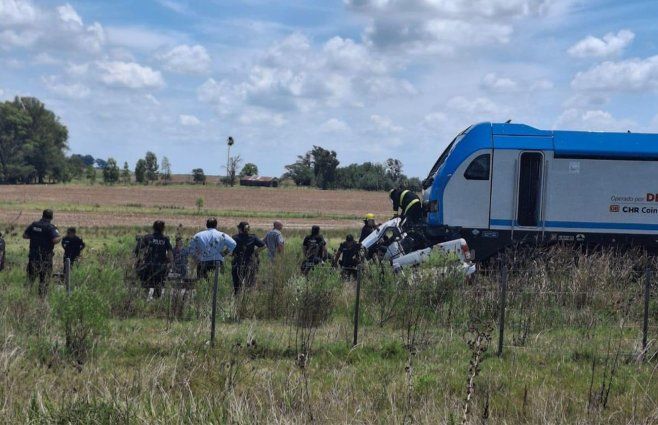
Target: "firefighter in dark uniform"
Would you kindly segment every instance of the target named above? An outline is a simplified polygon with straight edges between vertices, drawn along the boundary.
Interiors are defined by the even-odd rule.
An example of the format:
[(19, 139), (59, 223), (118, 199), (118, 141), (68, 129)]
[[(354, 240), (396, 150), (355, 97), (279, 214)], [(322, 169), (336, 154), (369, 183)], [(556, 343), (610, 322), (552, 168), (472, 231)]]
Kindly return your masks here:
[(400, 217), (402, 220), (402, 225), (405, 229), (421, 223), (423, 218), (422, 204), (418, 196), (412, 190), (395, 189), (390, 192), (390, 198), (392, 202), (395, 213), (400, 212)]
[(29, 239), (30, 243), (29, 248), (29, 259), (27, 268), (28, 280), (31, 284), (39, 277), (39, 288), (38, 292), (41, 297), (45, 297), (47, 293), (48, 285), (52, 273), (53, 263), (54, 248), (60, 240), (60, 235), (56, 227), (51, 223), (53, 218), (53, 211), (48, 209), (43, 211), (42, 219), (31, 224), (25, 231), (23, 235), (23, 239)]
[(169, 238), (163, 234), (165, 227), (165, 222), (159, 220), (154, 222), (153, 227), (153, 233), (145, 236), (139, 241), (139, 252), (143, 254), (143, 263), (139, 274), (142, 285), (149, 293), (153, 287), (153, 298), (159, 298), (162, 294), (162, 290), (168, 271), (168, 263), (172, 262), (172, 255), (173, 249)]
[(375, 215), (371, 213), (367, 213), (364, 220), (364, 225), (362, 228), (359, 240), (359, 243), (362, 243), (372, 232), (376, 230), (377, 226), (375, 222)]
[(334, 257), (333, 262), (334, 267), (340, 264), (341, 270), (341, 276), (346, 280), (355, 280), (357, 277), (357, 270), (360, 260), (359, 256), (360, 246), (354, 239), (353, 235), (348, 234), (344, 242), (341, 243)]
[(249, 233), (250, 227), (247, 222), (241, 222), (238, 226), (239, 233), (233, 237), (237, 245), (233, 251), (232, 275), (234, 290), (234, 294), (238, 294), (243, 285), (249, 287), (254, 285), (256, 276), (258, 272), (258, 252), (265, 248), (265, 243), (260, 239), (254, 235)]

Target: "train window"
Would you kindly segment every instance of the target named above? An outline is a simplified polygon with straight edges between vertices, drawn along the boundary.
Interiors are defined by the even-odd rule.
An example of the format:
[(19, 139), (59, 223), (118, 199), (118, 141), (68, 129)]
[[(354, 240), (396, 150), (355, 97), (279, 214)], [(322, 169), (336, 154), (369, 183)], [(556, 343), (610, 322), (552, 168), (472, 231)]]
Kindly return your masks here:
[(526, 152), (521, 155), (520, 162), (518, 194), (518, 205), (517, 218), (519, 226), (530, 227), (538, 227), (541, 220), (542, 170), (543, 154), (535, 152)]
[(484, 154), (475, 158), (469, 165), (464, 173), (464, 177), (468, 180), (489, 180), (490, 176), (490, 154)]

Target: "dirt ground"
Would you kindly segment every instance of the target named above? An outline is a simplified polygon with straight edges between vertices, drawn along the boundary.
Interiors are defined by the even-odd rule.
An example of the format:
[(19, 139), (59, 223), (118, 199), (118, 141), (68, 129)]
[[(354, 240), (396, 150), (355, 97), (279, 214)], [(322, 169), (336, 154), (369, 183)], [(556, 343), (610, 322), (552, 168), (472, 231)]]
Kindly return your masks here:
[[(21, 213), (20, 224), (40, 217), (40, 209), (50, 207), (55, 210), (57, 222), (61, 225), (92, 226), (143, 226), (159, 218), (186, 226), (197, 226), (204, 218), (195, 215), (197, 198), (203, 198), (205, 211), (217, 212), (220, 225), (229, 226), (243, 218), (247, 220), (255, 227), (269, 227), (273, 219), (281, 219), (287, 227), (300, 228), (315, 224), (330, 228), (356, 227), (365, 213), (372, 212), (382, 220), (391, 215), (390, 204), (386, 192), (342, 191), (324, 191), (312, 189), (266, 188), (222, 188), (215, 186), (153, 186), (53, 185), (0, 186), (0, 221), (4, 223), (11, 222)], [(163, 210), (160, 215), (154, 208)], [(240, 212), (245, 212), (245, 217), (240, 216)]]

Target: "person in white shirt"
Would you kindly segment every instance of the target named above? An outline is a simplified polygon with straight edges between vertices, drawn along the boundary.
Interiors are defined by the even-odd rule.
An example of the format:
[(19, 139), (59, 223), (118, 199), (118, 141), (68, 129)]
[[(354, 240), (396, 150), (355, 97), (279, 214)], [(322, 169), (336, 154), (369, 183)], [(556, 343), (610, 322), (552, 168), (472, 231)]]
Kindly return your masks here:
[(197, 261), (197, 277), (203, 279), (207, 278), (209, 272), (214, 270), (219, 264), (220, 268), (223, 265), (225, 256), (233, 252), (236, 246), (235, 240), (228, 235), (217, 230), (217, 218), (209, 218), (206, 223), (207, 229), (196, 234), (190, 243), (189, 248), (189, 253)]

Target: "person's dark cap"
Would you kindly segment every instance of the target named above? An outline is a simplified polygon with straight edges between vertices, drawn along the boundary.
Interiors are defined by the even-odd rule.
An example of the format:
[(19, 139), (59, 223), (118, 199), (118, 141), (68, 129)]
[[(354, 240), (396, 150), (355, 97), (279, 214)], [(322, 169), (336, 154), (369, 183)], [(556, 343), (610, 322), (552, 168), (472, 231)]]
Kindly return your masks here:
[(52, 210), (50, 209), (45, 209), (42, 214), (42, 218), (48, 220), (52, 220), (54, 215)]
[(215, 229), (217, 228), (217, 219), (215, 218), (208, 218), (206, 224), (207, 228), (210, 229), (212, 228)]
[(72, 233), (76, 233), (76, 228), (74, 227), (69, 227), (68, 229), (67, 227), (67, 232)]
[(348, 234), (346, 237), (346, 241), (351, 242), (355, 241), (354, 240), (354, 236), (352, 234)]
[(239, 223), (237, 227), (240, 231), (244, 232), (249, 226), (249, 223), (245, 221), (243, 221)]
[(318, 235), (320, 232), (320, 226), (316, 225), (314, 225), (313, 227), (312, 225), (311, 234), (314, 235)]

